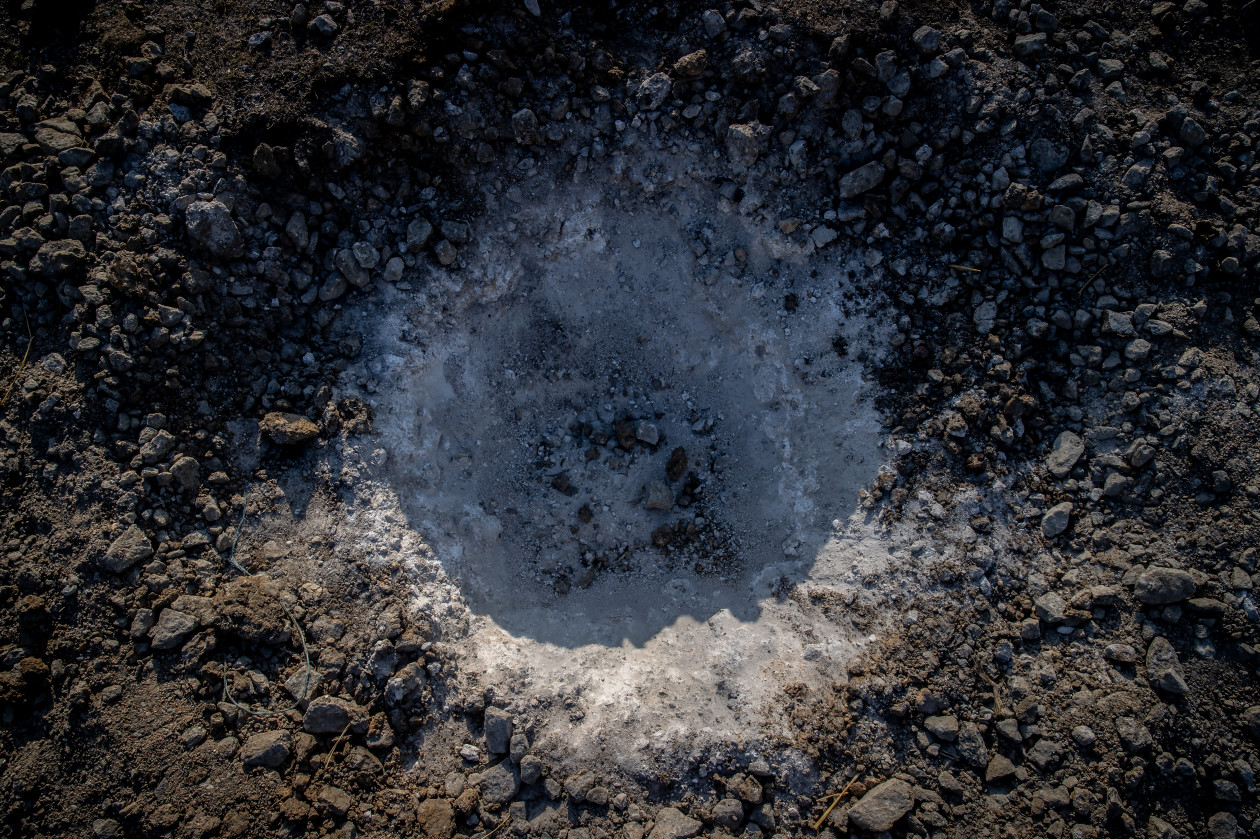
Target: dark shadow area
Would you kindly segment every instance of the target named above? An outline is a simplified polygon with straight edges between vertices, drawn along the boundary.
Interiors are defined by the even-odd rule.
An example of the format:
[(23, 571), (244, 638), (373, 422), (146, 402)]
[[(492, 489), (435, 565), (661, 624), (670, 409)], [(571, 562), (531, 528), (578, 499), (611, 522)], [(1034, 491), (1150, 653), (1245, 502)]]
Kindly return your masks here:
[[(856, 510), (858, 490), (876, 478), (878, 421), (861, 381), (862, 351), (839, 353), (835, 346), (873, 347), (873, 336), (862, 320), (841, 314), (845, 255), (785, 260), (763, 241), (712, 211), (713, 195), (680, 191), (631, 209), (629, 199), (557, 191), (510, 217), (518, 232), (488, 245), (474, 274), (514, 277), (508, 293), (460, 312), (452, 327), (412, 336), (413, 344), (381, 345), (375, 375), (389, 384), (372, 397), (382, 440), (389, 452), (388, 476), (411, 526), (428, 542), (474, 612), (489, 617), (508, 634), (562, 647), (642, 645), (681, 619), (702, 623), (724, 610), (745, 623), (761, 618), (762, 602), (806, 580), (834, 525)], [(714, 227), (714, 250), (741, 248), (746, 261), (717, 275), (697, 261), (686, 231), (701, 221)], [(413, 328), (427, 316), (414, 310), (399, 317)], [(404, 313), (412, 304), (401, 298), (390, 309)], [(396, 328), (375, 320), (382, 336)]]

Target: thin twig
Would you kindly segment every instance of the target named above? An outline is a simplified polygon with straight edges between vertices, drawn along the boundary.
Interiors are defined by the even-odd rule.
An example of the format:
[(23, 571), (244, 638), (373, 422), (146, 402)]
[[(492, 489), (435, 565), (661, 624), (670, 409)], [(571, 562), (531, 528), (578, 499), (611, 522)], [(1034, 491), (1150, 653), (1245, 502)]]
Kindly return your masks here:
[(347, 723), (333, 743), (320, 769), (316, 774), (314, 780), (318, 780), (330, 766), (332, 762), (337, 748), (353, 723), (353, 720)]
[(28, 334), (28, 343), (20, 364), (18, 368), (15, 372), (4, 395), (0, 400), (0, 406), (6, 403), (18, 379), (24, 370), (31, 350), (33, 345), (33, 335), (29, 321), (29, 317), (23, 304), (22, 309), (25, 323)]
[(958, 264), (950, 264), (949, 267), (957, 270), (976, 273), (981, 273), (981, 269), (969, 266)]
[(856, 774), (845, 786), (840, 792), (818, 799), (820, 802), (829, 798), (833, 799), (831, 803), (822, 815), (813, 825), (813, 830), (818, 831), (823, 823), (857, 779)]
[(503, 827), (510, 820), (505, 816), (493, 829), (474, 838), (475, 839), (487, 839)]

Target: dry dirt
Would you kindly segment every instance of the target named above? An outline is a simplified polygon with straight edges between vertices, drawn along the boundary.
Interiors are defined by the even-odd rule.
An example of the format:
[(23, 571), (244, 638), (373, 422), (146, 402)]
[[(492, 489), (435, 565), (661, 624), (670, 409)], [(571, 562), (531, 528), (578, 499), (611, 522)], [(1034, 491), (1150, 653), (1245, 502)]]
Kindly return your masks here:
[(1260, 837), (1257, 665), (1260, 193), (1257, 11), (1244, 0), (1103, 4), (596, 3), (136, 3), (24, 0), (0, 8), (0, 521), (0, 803), (6, 836), (540, 836), (569, 839), (890, 835)]

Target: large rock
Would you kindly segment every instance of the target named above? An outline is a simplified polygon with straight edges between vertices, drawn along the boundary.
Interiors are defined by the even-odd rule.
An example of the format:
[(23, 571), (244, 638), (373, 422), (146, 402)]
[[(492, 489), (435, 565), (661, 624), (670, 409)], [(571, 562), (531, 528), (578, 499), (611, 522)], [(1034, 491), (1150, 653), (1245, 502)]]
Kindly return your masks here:
[(492, 805), (500, 806), (509, 802), (514, 798), (519, 788), (519, 779), (509, 761), (505, 760), (481, 773), (477, 784), (482, 800)]
[(182, 645), (186, 637), (198, 628), (199, 622), (196, 617), (176, 610), (172, 608), (168, 608), (162, 611), (155, 626), (149, 632), (151, 646), (157, 650), (168, 650), (175, 649)]
[(491, 706), (485, 711), (485, 735), (487, 749), (493, 754), (505, 754), (509, 751), (513, 727), (512, 716), (504, 710)]
[(1052, 451), (1046, 459), (1046, 468), (1057, 478), (1062, 479), (1066, 477), (1084, 452), (1085, 448), (1083, 440), (1077, 435), (1070, 431), (1064, 431), (1058, 435), (1054, 443)]
[(318, 426), (310, 420), (299, 415), (285, 412), (272, 412), (265, 415), (258, 427), (276, 444), (288, 446), (301, 444), (310, 440), (317, 436), (319, 432)]
[(129, 527), (110, 545), (99, 563), (104, 569), (114, 573), (121, 573), (154, 555), (154, 550), (149, 539), (139, 527), (133, 524)]
[(767, 146), (772, 131), (772, 127), (755, 122), (729, 125), (726, 138), (726, 145), (729, 161), (732, 165), (745, 168), (753, 165)]
[(1151, 642), (1148, 648), (1146, 661), (1149, 679), (1154, 687), (1171, 694), (1186, 695), (1189, 691), (1177, 653), (1169, 641), (1161, 636), (1156, 636)]
[(1156, 566), (1152, 566), (1142, 573), (1137, 580), (1133, 596), (1141, 602), (1148, 605), (1163, 605), (1181, 602), (1194, 594), (1196, 587), (1193, 577), (1185, 570)]
[(37, 124), (34, 133), (34, 138), (45, 154), (54, 155), (72, 148), (82, 146), (82, 135), (77, 125), (71, 120), (64, 118), (53, 118)]
[(688, 839), (698, 833), (703, 826), (701, 822), (687, 816), (675, 808), (664, 808), (657, 814), (654, 826), (647, 839)]
[(959, 755), (965, 762), (976, 768), (981, 768), (987, 765), (989, 756), (983, 736), (974, 722), (969, 721), (961, 723), (955, 745)]
[(292, 736), (287, 730), (276, 730), (253, 735), (246, 740), (240, 751), (243, 762), (247, 767), (258, 766), (270, 768), (278, 768), (288, 761), (291, 752)]
[(887, 831), (912, 808), (914, 799), (911, 785), (902, 780), (894, 778), (880, 784), (866, 794), (849, 812), (848, 817), (850, 823), (864, 830), (875, 832)]
[(30, 261), (31, 270), (44, 276), (55, 277), (66, 275), (82, 264), (88, 253), (79, 241), (70, 239), (45, 242)]
[(1065, 532), (1069, 525), (1071, 516), (1074, 506), (1071, 502), (1063, 502), (1050, 508), (1043, 516), (1041, 524), (1042, 533), (1045, 538), (1054, 538)]
[(1242, 712), (1241, 719), (1242, 723), (1246, 726), (1251, 736), (1260, 742), (1260, 705), (1253, 705)]
[(841, 199), (850, 199), (876, 188), (882, 181), (885, 173), (884, 165), (877, 161), (872, 161), (845, 175), (839, 180), (838, 191)]
[(315, 734), (340, 734), (348, 725), (352, 733), (360, 734), (367, 730), (369, 719), (365, 709), (353, 702), (339, 697), (323, 696), (310, 701), (303, 719), (303, 726), (306, 731)]
[(244, 242), (239, 229), (233, 220), (227, 207), (219, 201), (203, 201), (190, 204), (186, 213), (186, 224), (189, 236), (194, 244), (221, 258), (239, 258), (244, 252)]

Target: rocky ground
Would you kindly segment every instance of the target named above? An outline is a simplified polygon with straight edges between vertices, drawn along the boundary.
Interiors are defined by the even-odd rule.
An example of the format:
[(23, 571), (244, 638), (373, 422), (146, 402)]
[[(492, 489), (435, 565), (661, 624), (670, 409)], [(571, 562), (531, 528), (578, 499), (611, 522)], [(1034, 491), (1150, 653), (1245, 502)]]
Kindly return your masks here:
[[(2, 337), (0, 664), (2, 824), (11, 835), (389, 835), (668, 839), (724, 833), (792, 837), (820, 834), (1258, 836), (1257, 479), (1260, 216), (1257, 10), (1241, 0), (1105, 4), (784, 3), (547, 5), (353, 0), (312, 5), (26, 1), (0, 10), (0, 254)], [(803, 585), (774, 593), (873, 637), (832, 683), (774, 682), (772, 706), (792, 724), (635, 771), (596, 760), (576, 768), (544, 726), (573, 707), (532, 705), (464, 673), (468, 659), (452, 622), (415, 602), (415, 563), (376, 560), (340, 537), (355, 480), (347, 454), (374, 439), (376, 383), (359, 378), (377, 342), (370, 313), (402, 293), (427, 293), (422, 336), (487, 289), (476, 259), (487, 220), (536, 176), (626, 191), (644, 208), (671, 194), (670, 159), (720, 196), (715, 211), (781, 248), (804, 271), (841, 252), (861, 265), (845, 295), (889, 319), (887, 350), (858, 358), (877, 393), (887, 467), (860, 489), (868, 520), (905, 544), (890, 567), (843, 597)], [(693, 229), (695, 263), (725, 283), (762, 270), (741, 246)], [(811, 318), (811, 295), (768, 271), (760, 287), (784, 318)], [(623, 450), (652, 445), (647, 427), (632, 440), (608, 420)], [(647, 509), (676, 505), (669, 472)]]

